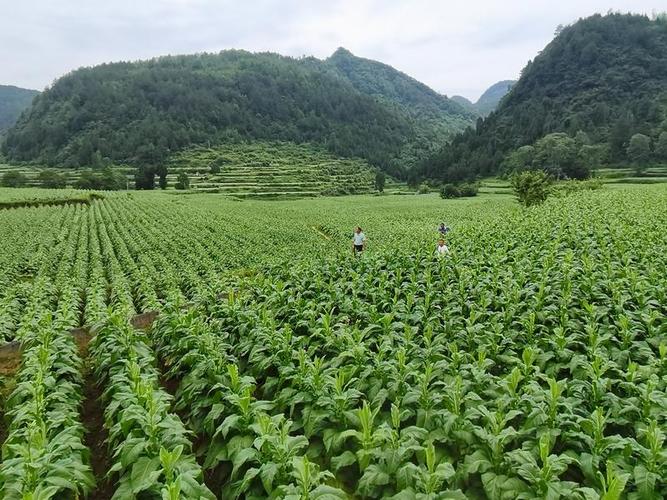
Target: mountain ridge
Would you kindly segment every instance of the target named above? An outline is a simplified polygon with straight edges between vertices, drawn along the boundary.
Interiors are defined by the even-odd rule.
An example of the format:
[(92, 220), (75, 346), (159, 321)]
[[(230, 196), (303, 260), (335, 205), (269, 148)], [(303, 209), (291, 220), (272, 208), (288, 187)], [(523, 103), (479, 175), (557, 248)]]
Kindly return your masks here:
[(520, 78), (493, 113), (455, 137), (436, 153), (421, 163), (413, 173), (413, 177), (423, 177), (444, 181), (453, 181), (497, 174), (510, 154), (519, 148), (533, 146), (548, 134), (563, 133), (565, 140), (578, 148), (572, 155), (574, 161), (581, 155), (596, 154), (593, 163), (603, 162), (617, 164), (632, 161), (628, 149), (631, 137), (636, 134), (644, 136), (642, 143), (657, 146), (667, 129), (667, 16), (663, 15), (651, 19), (640, 15), (611, 13), (603, 16), (596, 14), (564, 28), (523, 70)]
[(36, 90), (23, 88), (13, 85), (0, 85), (0, 135), (14, 124), (24, 110), (29, 107), (35, 96), (40, 93)]
[[(155, 166), (163, 163), (173, 153), (192, 145), (252, 139), (319, 143), (338, 156), (363, 158), (394, 176), (401, 177), (426, 152), (435, 148), (444, 136), (449, 136), (471, 124), (475, 118), (455, 103), (388, 65), (357, 57), (342, 49), (324, 61), (311, 57), (297, 59), (276, 54), (229, 50), (218, 53), (160, 57), (144, 61), (109, 63), (73, 71), (62, 77), (36, 99), (31, 109), (9, 130), (2, 146), (4, 154), (11, 160), (77, 167), (108, 163)], [(420, 101), (419, 113), (409, 109), (410, 99)], [(375, 83), (367, 78), (379, 78)]]
[(500, 102), (516, 83), (516, 80), (502, 80), (492, 85), (486, 89), (475, 103), (465, 97), (458, 95), (453, 95), (450, 99), (458, 103), (465, 108), (479, 116), (485, 117), (497, 108)]

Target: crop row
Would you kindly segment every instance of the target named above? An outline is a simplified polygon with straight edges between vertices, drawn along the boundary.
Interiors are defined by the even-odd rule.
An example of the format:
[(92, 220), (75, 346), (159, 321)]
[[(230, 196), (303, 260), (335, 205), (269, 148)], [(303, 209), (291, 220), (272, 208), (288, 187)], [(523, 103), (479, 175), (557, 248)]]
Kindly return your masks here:
[(118, 478), (114, 498), (133, 498), (142, 494), (154, 494), (166, 499), (195, 498), (215, 498), (203, 483), (201, 470), (191, 454), (191, 444), (188, 434), (177, 415), (170, 412), (171, 397), (159, 386), (159, 378), (153, 355), (142, 334), (131, 328), (123, 314), (113, 314), (98, 329), (91, 346), (91, 351), (97, 383), (105, 388), (102, 397), (109, 447), (112, 452), (113, 465), (108, 474)]
[(5, 499), (44, 499), (63, 496), (68, 491), (70, 497), (88, 494), (95, 484), (90, 466), (90, 452), (83, 443), (84, 429), (79, 417), (81, 402), (81, 388), (80, 361), (75, 343), (52, 319), (50, 315), (46, 315), (32, 325), (31, 331), (23, 337), (23, 352), (21, 368), (16, 377), (16, 386), (8, 400), (6, 418), (10, 423), (8, 435), (2, 447), (2, 464), (0, 468), (0, 496)]

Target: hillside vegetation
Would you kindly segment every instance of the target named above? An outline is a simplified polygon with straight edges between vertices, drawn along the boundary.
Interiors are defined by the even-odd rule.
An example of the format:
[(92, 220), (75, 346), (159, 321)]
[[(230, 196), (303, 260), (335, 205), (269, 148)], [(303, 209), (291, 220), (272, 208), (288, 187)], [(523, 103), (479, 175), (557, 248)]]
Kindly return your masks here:
[(459, 104), (467, 110), (479, 116), (486, 117), (497, 108), (502, 98), (509, 92), (516, 82), (515, 80), (504, 80), (494, 84), (485, 91), (475, 103), (462, 96), (452, 96), (451, 99)]
[[(296, 59), (269, 53), (255, 54), (235, 50), (212, 54), (166, 57), (135, 63), (122, 62), (80, 69), (61, 78), (35, 100), (34, 105), (8, 133), (2, 149), (9, 160), (68, 166), (95, 166), (109, 162), (145, 166), (161, 165), (172, 153), (197, 144), (215, 144), (238, 139), (254, 139), (318, 143), (336, 155), (361, 158), (395, 175), (400, 175), (418, 159), (414, 156), (446, 132), (459, 131), (473, 119), (459, 106), (388, 66), (382, 66), (382, 78), (403, 82), (381, 98), (376, 90), (384, 85), (377, 73), (361, 71), (369, 66), (375, 70), (379, 67), (339, 51), (328, 63), (312, 58)], [(405, 104), (416, 98), (425, 101), (421, 109), (429, 109), (429, 120), (416, 120)]]
[(442, 95), (420, 82), (388, 65), (376, 61), (355, 56), (345, 49), (340, 48), (325, 62), (331, 65), (359, 91), (372, 96), (396, 108), (402, 113), (412, 118), (418, 125), (417, 129), (422, 134), (419, 146), (426, 148), (450, 136), (452, 132), (461, 130), (472, 123), (471, 119), (475, 115), (453, 100)]
[(271, 198), (288, 196), (293, 197), (368, 193), (374, 190), (375, 171), (363, 160), (338, 158), (323, 150), (313, 146), (282, 143), (255, 142), (251, 143), (233, 143), (212, 148), (202, 147), (191, 148), (175, 155), (168, 161), (169, 185), (175, 183), (180, 173), (184, 171), (190, 180), (190, 187), (198, 191), (216, 192), (244, 198), (249, 197)]
[[(592, 16), (562, 29), (540, 54), (525, 67), (519, 80), (497, 110), (475, 128), (468, 129), (421, 165), (416, 176), (453, 180), (498, 172), (508, 154), (524, 146), (532, 146), (549, 134), (561, 133), (578, 143), (574, 145), (561, 135), (546, 140), (555, 147), (546, 147), (547, 164), (572, 164), (578, 162), (587, 164), (632, 162), (645, 164), (652, 159), (667, 162), (667, 16), (658, 16), (652, 20), (645, 16), (610, 14)], [(528, 149), (518, 163), (527, 168), (533, 166), (535, 152)], [(559, 150), (565, 144), (565, 159), (559, 158)], [(537, 158), (538, 167), (545, 162)]]
[(19, 117), (22, 111), (30, 105), (33, 99), (38, 93), (38, 91), (5, 85), (0, 85), (0, 135), (14, 124)]

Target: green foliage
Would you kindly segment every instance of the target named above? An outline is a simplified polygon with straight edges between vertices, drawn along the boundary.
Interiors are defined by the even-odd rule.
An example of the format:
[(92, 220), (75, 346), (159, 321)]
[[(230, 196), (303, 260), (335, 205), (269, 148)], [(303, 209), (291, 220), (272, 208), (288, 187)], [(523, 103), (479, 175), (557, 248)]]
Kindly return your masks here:
[(447, 184), (443, 185), (440, 191), (440, 196), (444, 199), (448, 199), (464, 197), (473, 197), (477, 195), (479, 188), (477, 184), (471, 183), (462, 183), (460, 184)]
[(516, 80), (505, 80), (496, 83), (487, 89), (480, 97), (476, 103), (474, 103), (462, 96), (452, 96), (451, 99), (461, 105), (465, 109), (478, 116), (486, 117), (497, 108), (500, 102), (516, 83)]
[(590, 168), (587, 164), (580, 163), (577, 155), (578, 146), (576, 141), (563, 133), (553, 133), (547, 135), (540, 139), (535, 143), (535, 155), (533, 161), (533, 166), (543, 170), (556, 179), (565, 178), (580, 179), (584, 179), (590, 176)]
[[(505, 195), (443, 204), (439, 197), (389, 196), (266, 202), (205, 195), (174, 196), (159, 192), (110, 193), (89, 203), (0, 211), (0, 335), (23, 345), (17, 384), (3, 407), (8, 424), (0, 473), (1, 498), (100, 498), (92, 486), (81, 415), (81, 372), (76, 343), (67, 330), (83, 324), (96, 325), (88, 353), (101, 391), (108, 445), (93, 451), (106, 454), (117, 498), (213, 498), (203, 483), (204, 471), (217, 498), (560, 498), (649, 499), (667, 497), (665, 438), (667, 357), (664, 273), (667, 245), (661, 221), (667, 219), (667, 184), (575, 193), (524, 211)], [(360, 223), (373, 243), (361, 260), (349, 256), (349, 229)], [(450, 259), (433, 255), (435, 222), (447, 220)], [(157, 310), (159, 314), (150, 331), (135, 330), (126, 320), (134, 313)], [(5, 189), (0, 195), (23, 196), (44, 191)]]
[(667, 130), (660, 133), (655, 146), (655, 151), (656, 159), (662, 162), (667, 163)]
[(18, 334), (22, 341), (23, 349), (21, 368), (17, 376), (16, 386), (7, 402), (6, 416), (11, 423), (2, 450), (2, 463), (0, 467), (0, 496), (7, 499), (60, 498), (87, 496), (95, 484), (89, 463), (90, 453), (84, 444), (84, 429), (79, 419), (79, 411), (82, 399), (80, 366), (81, 362), (73, 338), (64, 331), (71, 326), (72, 315), (66, 309), (75, 306), (75, 295), (67, 293), (63, 300), (59, 313), (65, 313), (65, 317), (58, 317), (55, 321), (50, 313), (33, 317), (30, 325), (20, 330)]
[(125, 176), (115, 170), (111, 167), (106, 167), (100, 171), (90, 170), (82, 171), (77, 181), (74, 183), (76, 188), (88, 190), (117, 190), (126, 189), (127, 182)]
[(23, 110), (29, 107), (34, 98), (38, 93), (37, 91), (20, 88), (14, 86), (0, 85), (0, 135), (14, 124), (19, 117)]
[(497, 108), (501, 101), (510, 91), (512, 87), (516, 84), (516, 80), (505, 80), (496, 83), (490, 87), (483, 93), (475, 104), (475, 107), (479, 115), (483, 117), (487, 116)]
[(636, 168), (637, 173), (643, 172), (649, 159), (651, 154), (650, 143), (650, 138), (643, 134), (638, 134), (633, 135), (630, 139), (627, 149), (628, 158), (632, 161)]
[(97, 328), (91, 347), (97, 379), (105, 387), (103, 398), (106, 406), (105, 417), (109, 446), (113, 451), (114, 462), (108, 474), (118, 478), (114, 498), (130, 498), (144, 494), (158, 495), (166, 499), (192, 498), (211, 499), (216, 497), (203, 485), (201, 469), (190, 452), (191, 444), (188, 438), (188, 433), (177, 416), (169, 411), (170, 397), (159, 385), (154, 358), (141, 333), (132, 329), (125, 319), (126, 311), (120, 310)]
[(551, 192), (558, 196), (561, 195), (569, 195), (574, 193), (598, 190), (603, 188), (605, 186), (600, 179), (588, 179), (586, 180), (570, 180), (556, 183), (551, 187)]
[(504, 160), (503, 164), (505, 172), (518, 172), (532, 168), (535, 155), (535, 148), (530, 145), (523, 146), (510, 153)]
[(26, 176), (19, 172), (15, 171), (9, 171), (3, 174), (0, 184), (5, 187), (13, 187), (11, 188), (23, 187), (27, 184), (27, 180)]
[[(393, 175), (403, 175), (406, 161), (413, 163), (423, 147), (430, 147), (446, 132), (458, 131), (472, 122), (472, 117), (454, 103), (423, 85), (387, 66), (368, 72), (364, 68), (380, 64), (351, 57), (361, 65), (348, 71), (336, 64), (339, 58), (323, 61), (312, 58), (296, 59), (269, 53), (254, 54), (229, 49), (220, 53), (162, 57), (142, 62), (121, 62), (79, 69), (61, 78), (36, 98), (29, 114), (24, 115), (7, 134), (2, 150), (9, 160), (79, 167), (97, 167), (101, 160), (144, 168), (163, 164), (171, 153), (194, 145), (219, 144), (229, 141), (254, 139), (317, 143), (336, 155), (362, 158)], [(151, 173), (138, 174), (138, 185), (151, 190)], [(377, 90), (390, 82), (396, 83), (381, 100)], [(418, 113), (411, 107), (415, 99), (425, 104)], [(428, 111), (427, 119), (420, 120), (421, 110)]]
[(524, 68), (519, 80), (494, 113), (456, 137), (446, 146), (419, 165), (417, 176), (452, 182), (497, 173), (505, 156), (523, 146), (533, 145), (543, 137), (556, 132), (572, 136), (581, 130), (587, 134), (592, 145), (602, 145), (609, 150), (609, 161), (616, 163), (627, 161), (627, 147), (633, 134), (642, 133), (650, 137), (657, 137), (667, 109), (667, 30), (663, 21), (638, 15), (610, 13), (588, 17), (562, 29), (537, 57)]
[(446, 184), (441, 188), (440, 195), (443, 199), (449, 199), (461, 197), (461, 193), (458, 186), (454, 184)]
[[(469, 111), (457, 103), (405, 74), (379, 62), (355, 56), (345, 49), (339, 48), (325, 62), (330, 65), (357, 90), (363, 94), (371, 96), (399, 111), (416, 124), (418, 147), (424, 150), (416, 153), (422, 155), (457, 132), (472, 124), (476, 114)], [(413, 164), (416, 158), (402, 154), (403, 160)]]
[(180, 172), (178, 175), (176, 185), (175, 183), (175, 188), (178, 190), (185, 190), (189, 189), (190, 185), (190, 181), (188, 175), (184, 172)]
[(375, 189), (379, 192), (383, 192), (386, 180), (386, 177), (383, 171), (377, 171), (375, 177)]
[(579, 149), (577, 158), (580, 165), (585, 167), (593, 171), (601, 167), (605, 163), (609, 162), (609, 148), (607, 144), (597, 144), (593, 145), (589, 144), (583, 144)]
[(543, 171), (524, 171), (519, 173), (515, 173), (511, 178), (511, 184), (515, 194), (519, 203), (526, 207), (541, 204), (547, 199), (549, 192), (549, 188), (552, 181), (551, 177)]
[(431, 190), (430, 186), (426, 183), (422, 183), (418, 186), (417, 190), (417, 194), (427, 194), (431, 192)]
[(66, 187), (67, 179), (64, 174), (59, 173), (53, 170), (48, 169), (44, 169), (39, 173), (38, 177), (41, 187), (49, 189), (58, 189)]
[(599, 167), (606, 153), (606, 148), (602, 145), (590, 145), (586, 134), (580, 131), (574, 139), (563, 133), (555, 133), (549, 134), (540, 139), (532, 146), (523, 146), (508, 154), (503, 163), (503, 171), (508, 172), (520, 172), (526, 170), (539, 169), (544, 171), (556, 179), (585, 179), (590, 177), (592, 169)]

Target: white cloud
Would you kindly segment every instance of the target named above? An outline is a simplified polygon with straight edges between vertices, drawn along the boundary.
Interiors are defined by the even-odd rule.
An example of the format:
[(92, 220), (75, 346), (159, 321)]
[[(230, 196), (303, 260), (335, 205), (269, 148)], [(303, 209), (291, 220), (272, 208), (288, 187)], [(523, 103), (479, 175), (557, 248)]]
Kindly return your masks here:
[(76, 68), (110, 61), (142, 59), (165, 54), (217, 51), (228, 48), (240, 48), (256, 51), (272, 51), (294, 56), (307, 55), (326, 57), (340, 45), (356, 54), (388, 63), (444, 93), (460, 94), (475, 100), (483, 90), (498, 80), (516, 78), (522, 67), (550, 41), (557, 24), (574, 22), (577, 18), (611, 9), (647, 13), (665, 8), (664, 0), (562, 0), (556, 3), (544, 0), (469, 1), (405, 0), (264, 0), (243, 2), (228, 0), (66, 0), (58, 2), (54, 0), (0, 0), (0, 78), (0, 82), (41, 89), (61, 75)]

